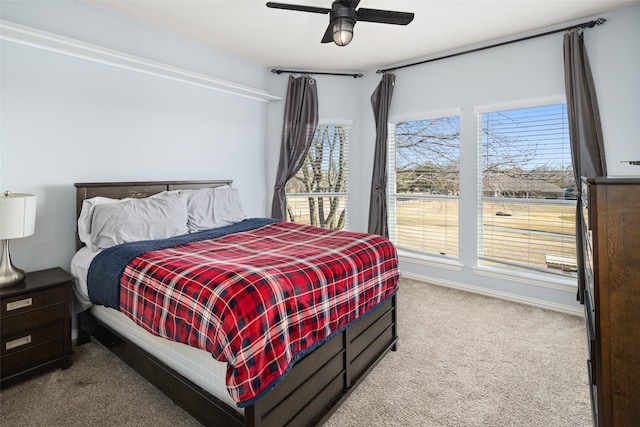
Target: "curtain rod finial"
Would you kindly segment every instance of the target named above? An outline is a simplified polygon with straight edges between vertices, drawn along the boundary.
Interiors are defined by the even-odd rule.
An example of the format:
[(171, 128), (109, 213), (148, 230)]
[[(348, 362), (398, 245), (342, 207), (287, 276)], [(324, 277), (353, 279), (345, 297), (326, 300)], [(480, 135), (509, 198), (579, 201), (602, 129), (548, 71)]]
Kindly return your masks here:
[(606, 19), (601, 17), (602, 18), (598, 18), (595, 22), (596, 25), (600, 25), (606, 22), (607, 21)]

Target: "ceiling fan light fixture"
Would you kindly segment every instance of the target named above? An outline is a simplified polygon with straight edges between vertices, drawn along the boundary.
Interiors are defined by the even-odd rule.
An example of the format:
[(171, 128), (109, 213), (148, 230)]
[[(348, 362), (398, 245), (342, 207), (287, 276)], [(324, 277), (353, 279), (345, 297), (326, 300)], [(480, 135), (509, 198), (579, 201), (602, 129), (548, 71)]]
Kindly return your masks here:
[(346, 46), (352, 41), (353, 35), (353, 29), (356, 23), (361, 21), (386, 24), (407, 25), (415, 18), (413, 13), (374, 9), (361, 8), (355, 11), (361, 0), (332, 0), (331, 9), (320, 7), (301, 5), (271, 2), (267, 2), (266, 6), (270, 8), (299, 11), (322, 14), (329, 14), (329, 23), (321, 40), (321, 43), (329, 43), (333, 41), (337, 46)]
[(333, 40), (336, 45), (340, 46), (344, 46), (348, 45), (351, 41), (353, 37), (353, 30), (355, 22), (347, 18), (339, 18), (333, 22)]

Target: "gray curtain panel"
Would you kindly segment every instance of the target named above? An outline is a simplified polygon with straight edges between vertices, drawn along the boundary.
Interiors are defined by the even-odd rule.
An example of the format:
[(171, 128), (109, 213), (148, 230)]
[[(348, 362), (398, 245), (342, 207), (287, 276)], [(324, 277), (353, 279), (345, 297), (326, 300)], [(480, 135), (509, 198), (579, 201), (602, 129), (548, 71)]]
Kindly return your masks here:
[(388, 117), (395, 81), (395, 74), (385, 73), (382, 77), (381, 81), (371, 96), (371, 102), (374, 114), (376, 129), (376, 136), (373, 169), (371, 189), (368, 224), (368, 232), (389, 238), (387, 212), (387, 196), (386, 192), (387, 182), (387, 158), (388, 136)]
[(317, 85), (315, 80), (309, 76), (294, 77), (290, 75), (288, 83), (283, 126), (279, 164), (275, 183), (271, 217), (286, 220), (286, 198), (285, 187), (288, 180), (292, 178), (303, 165), (313, 138), (319, 120), (318, 110)]
[(592, 75), (581, 29), (572, 29), (565, 33), (564, 42), (565, 85), (574, 172), (577, 178), (581, 176), (593, 177), (607, 174), (604, 148), (598, 104)]
[[(579, 196), (581, 188), (581, 178), (607, 175), (606, 163), (599, 112), (593, 79), (584, 43), (582, 30), (576, 28), (566, 32), (564, 36), (564, 51), (565, 85), (566, 94), (573, 169)], [(576, 216), (576, 230), (578, 281), (578, 292), (577, 297), (580, 302), (584, 302), (584, 266), (582, 214), (583, 205), (578, 196)]]

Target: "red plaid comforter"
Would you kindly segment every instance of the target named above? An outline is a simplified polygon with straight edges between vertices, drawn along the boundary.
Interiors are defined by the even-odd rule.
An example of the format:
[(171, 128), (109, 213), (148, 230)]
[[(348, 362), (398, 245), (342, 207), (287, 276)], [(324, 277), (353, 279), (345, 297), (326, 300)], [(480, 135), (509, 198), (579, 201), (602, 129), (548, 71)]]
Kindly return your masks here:
[(228, 362), (226, 381), (229, 393), (240, 407), (250, 405), (283, 378), (295, 361), (394, 294), (397, 289), (399, 274), (395, 248), (388, 240), (379, 236), (360, 233), (327, 230), (286, 222), (278, 222), (255, 229), (148, 253), (133, 260), (126, 268), (120, 282), (120, 309), (141, 326), (153, 334), (209, 351), (218, 360)]

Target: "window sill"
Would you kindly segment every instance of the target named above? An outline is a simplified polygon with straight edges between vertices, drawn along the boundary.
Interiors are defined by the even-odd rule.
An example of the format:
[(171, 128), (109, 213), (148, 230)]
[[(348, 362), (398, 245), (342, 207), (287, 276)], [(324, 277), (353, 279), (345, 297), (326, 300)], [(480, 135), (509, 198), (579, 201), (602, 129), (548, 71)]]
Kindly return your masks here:
[(463, 271), (464, 266), (455, 260), (420, 254), (417, 254), (406, 250), (398, 249), (398, 254), (400, 260), (437, 268), (447, 269), (453, 271)]
[(558, 277), (554, 275), (550, 275), (521, 272), (509, 271), (483, 266), (478, 266), (472, 268), (474, 274), (476, 275), (512, 281), (531, 285), (544, 287), (569, 292), (577, 292), (577, 281), (573, 278), (568, 278)]

